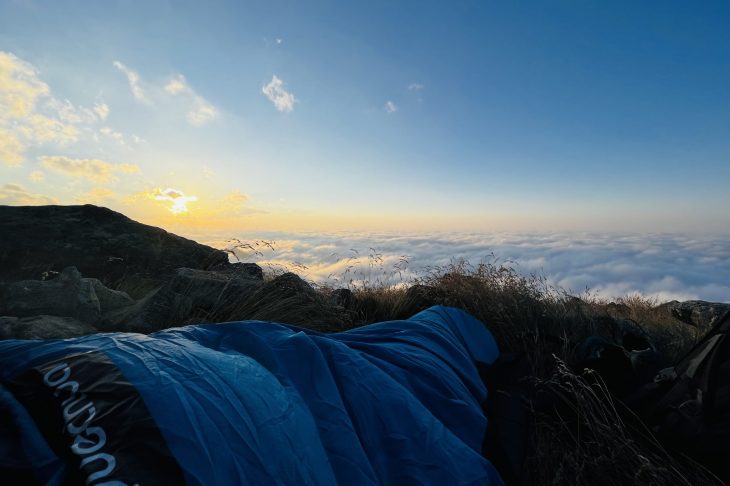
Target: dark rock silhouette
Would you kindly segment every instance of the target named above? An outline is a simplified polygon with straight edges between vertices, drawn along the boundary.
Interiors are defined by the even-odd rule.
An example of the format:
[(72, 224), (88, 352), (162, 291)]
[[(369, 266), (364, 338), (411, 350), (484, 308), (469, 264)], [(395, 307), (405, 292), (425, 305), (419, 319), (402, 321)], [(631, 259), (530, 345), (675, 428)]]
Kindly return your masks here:
[(98, 279), (107, 287), (124, 291), (138, 299), (160, 284), (162, 277), (178, 268), (206, 269), (229, 265), (226, 253), (167, 232), (159, 228), (138, 223), (110, 209), (89, 205), (76, 206), (0, 206), (0, 282), (40, 279), (69, 266), (75, 266), (84, 276)]

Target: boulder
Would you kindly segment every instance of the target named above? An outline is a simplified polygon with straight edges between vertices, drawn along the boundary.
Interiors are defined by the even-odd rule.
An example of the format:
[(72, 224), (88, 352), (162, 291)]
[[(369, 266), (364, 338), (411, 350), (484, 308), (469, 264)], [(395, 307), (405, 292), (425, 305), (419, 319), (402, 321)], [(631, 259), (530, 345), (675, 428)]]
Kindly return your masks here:
[(99, 279), (104, 286), (128, 292), (132, 297), (139, 298), (161, 284), (165, 276), (180, 267), (205, 269), (229, 266), (227, 253), (169, 233), (159, 228), (138, 223), (110, 209), (89, 205), (76, 206), (0, 206), (0, 282), (37, 279), (73, 265), (85, 276)]
[(120, 291), (110, 289), (103, 285), (100, 280), (93, 278), (83, 279), (90, 282), (99, 301), (101, 313), (104, 313), (132, 305), (136, 302), (127, 293)]
[(2, 302), (0, 306), (0, 315), (20, 317), (27, 317), (41, 315), (48, 315), (64, 317), (71, 317), (87, 324), (94, 324), (99, 320), (101, 313), (100, 303), (93, 284), (89, 279), (83, 279), (76, 267), (67, 267), (54, 279), (45, 281), (37, 280), (26, 280), (10, 284), (4, 287)]
[(711, 328), (717, 320), (730, 310), (730, 304), (726, 303), (714, 303), (696, 300), (682, 302), (674, 301), (669, 302), (660, 306), (668, 310), (672, 316), (681, 321), (693, 326), (701, 328)]
[(262, 268), (258, 265), (254, 263), (249, 263), (238, 262), (230, 264), (230, 268), (240, 276), (247, 276), (259, 280), (263, 280), (263, 272)]
[(4, 316), (0, 317), (0, 339), (63, 339), (76, 337), (97, 332), (96, 328), (88, 324), (69, 317), (65, 317), (42, 315), (29, 317), (14, 317)]

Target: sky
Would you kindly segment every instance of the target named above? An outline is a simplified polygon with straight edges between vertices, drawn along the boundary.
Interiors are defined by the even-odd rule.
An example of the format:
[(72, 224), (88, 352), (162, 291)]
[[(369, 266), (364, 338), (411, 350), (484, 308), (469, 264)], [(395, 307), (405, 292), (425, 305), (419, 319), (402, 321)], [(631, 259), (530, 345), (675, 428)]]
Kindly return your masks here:
[(730, 233), (730, 132), (730, 3), (669, 1), (435, 2), (233, 1), (229, 2), (0, 0), (0, 204), (101, 204), (142, 221), (178, 231), (208, 230), (337, 231), (341, 230), (440, 231), (605, 231)]

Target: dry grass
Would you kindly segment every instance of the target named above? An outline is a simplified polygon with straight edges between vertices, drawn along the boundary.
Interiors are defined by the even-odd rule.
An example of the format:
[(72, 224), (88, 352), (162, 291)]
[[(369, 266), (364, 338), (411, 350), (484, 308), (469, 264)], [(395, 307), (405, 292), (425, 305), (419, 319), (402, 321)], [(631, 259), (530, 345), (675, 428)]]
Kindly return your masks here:
[(723, 484), (709, 472), (686, 457), (669, 454), (629, 409), (611, 395), (597, 375), (589, 376), (590, 383), (582, 376), (571, 371), (565, 363), (557, 359), (554, 372), (548, 379), (536, 379), (538, 396), (547, 395), (552, 406), (540, 411), (534, 410), (535, 427), (533, 435), (535, 452), (529, 460), (533, 483), (543, 485), (590, 485), (623, 486), (630, 484), (645, 485), (686, 485)]

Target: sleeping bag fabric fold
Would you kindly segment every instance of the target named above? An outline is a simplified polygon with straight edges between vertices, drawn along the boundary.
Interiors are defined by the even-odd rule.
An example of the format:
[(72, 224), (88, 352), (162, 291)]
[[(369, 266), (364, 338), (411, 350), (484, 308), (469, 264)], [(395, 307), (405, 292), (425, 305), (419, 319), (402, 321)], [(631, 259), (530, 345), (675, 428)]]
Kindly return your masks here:
[(378, 323), (340, 333), (325, 334), (271, 322), (251, 321), (181, 327), (153, 334), (109, 333), (55, 341), (0, 340), (0, 474), (17, 481), (32, 480), (41, 484), (204, 484), (209, 485), (268, 484), (503, 484), (496, 470), (480, 453), (488, 421), (481, 410), (487, 394), (476, 364), (491, 365), (499, 354), (496, 343), (485, 326), (462, 310), (435, 306), (407, 320)]

